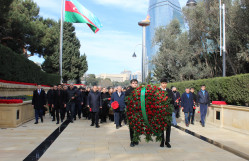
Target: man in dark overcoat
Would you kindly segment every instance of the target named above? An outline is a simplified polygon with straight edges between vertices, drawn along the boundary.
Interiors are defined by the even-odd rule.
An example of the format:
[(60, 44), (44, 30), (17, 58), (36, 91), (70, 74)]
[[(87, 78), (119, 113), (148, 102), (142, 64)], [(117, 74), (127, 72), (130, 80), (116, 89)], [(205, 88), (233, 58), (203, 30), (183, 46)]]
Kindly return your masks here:
[[(130, 86), (125, 93), (126, 98), (127, 97), (131, 95), (135, 88), (136, 89), (138, 85), (138, 80), (134, 79), (133, 78), (130, 82)], [(133, 140), (134, 136), (134, 132), (133, 128), (129, 126), (130, 139), (131, 143), (130, 141), (130, 147), (134, 147), (134, 146), (139, 144), (139, 142), (134, 142)]]
[(96, 90), (98, 90), (97, 86), (94, 86), (92, 91), (88, 94), (88, 98), (87, 105), (91, 110), (92, 120), (92, 122), (91, 126), (94, 126), (95, 123), (96, 128), (97, 128), (101, 127), (99, 125), (99, 114), (101, 107), (102, 109), (102, 104), (101, 93)]
[(46, 104), (46, 95), (45, 91), (41, 88), (41, 85), (37, 85), (37, 89), (35, 91), (34, 89), (32, 100), (32, 106), (35, 110), (35, 124), (38, 124), (38, 120), (39, 116), (41, 118), (41, 122), (43, 122), (43, 111)]
[(49, 108), (49, 113), (52, 117), (52, 107), (53, 93), (53, 86), (50, 86), (50, 88), (47, 93), (47, 101)]
[[(57, 90), (54, 90), (53, 97), (53, 102), (52, 107), (54, 110), (56, 114), (56, 118), (57, 122), (56, 124), (59, 124), (59, 121), (61, 117), (61, 122), (63, 122), (65, 115), (64, 111), (65, 112), (64, 108), (66, 108), (66, 104), (64, 94), (64, 92), (61, 85), (59, 83), (58, 88)], [(60, 118), (59, 116), (60, 114)], [(54, 118), (53, 119), (54, 121)]]
[(210, 106), (209, 94), (206, 90), (206, 86), (204, 85), (201, 86), (201, 91), (198, 92), (197, 97), (197, 104), (200, 105), (201, 121), (202, 126), (205, 127), (205, 118), (207, 113), (207, 109), (209, 105)]
[(117, 101), (119, 105), (118, 109), (115, 109), (114, 112), (114, 120), (116, 125), (116, 129), (123, 126), (121, 124), (124, 117), (125, 105), (125, 94), (126, 93), (122, 92), (122, 88), (123, 87), (119, 86), (117, 87), (117, 91), (112, 94), (111, 99), (111, 103), (114, 103), (112, 102)]
[[(172, 90), (168, 89), (167, 86), (168, 81), (167, 78), (163, 78), (159, 81), (161, 82), (161, 86), (160, 86), (162, 91), (167, 91), (167, 95), (170, 100), (170, 105), (171, 103), (174, 107), (174, 100)], [(167, 124), (166, 133), (166, 142), (164, 136), (164, 131), (162, 135), (162, 140), (160, 146), (160, 147), (164, 147), (164, 142), (165, 140), (165, 145), (169, 148), (171, 148), (170, 142), (171, 126), (171, 122), (168, 126)]]
[(185, 123), (188, 128), (189, 125), (189, 121), (192, 116), (193, 112), (194, 103), (193, 94), (191, 93), (189, 88), (186, 88), (185, 91), (186, 92), (182, 94), (181, 99), (181, 106), (182, 106), (185, 117)]

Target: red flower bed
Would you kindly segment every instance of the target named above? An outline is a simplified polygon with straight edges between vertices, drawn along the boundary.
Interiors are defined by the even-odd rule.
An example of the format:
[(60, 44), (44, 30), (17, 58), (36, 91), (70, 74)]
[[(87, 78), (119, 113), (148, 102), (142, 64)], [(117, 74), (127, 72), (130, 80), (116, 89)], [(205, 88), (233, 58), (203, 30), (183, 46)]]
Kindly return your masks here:
[(228, 104), (224, 101), (212, 101), (212, 104), (219, 105), (226, 105)]
[(10, 100), (6, 99), (0, 99), (0, 104), (14, 104), (23, 103), (23, 100), (19, 99), (8, 99)]
[[(37, 86), (37, 84), (35, 83), (29, 83), (19, 82), (13, 81), (1, 80), (0, 78), (0, 82), (5, 83), (14, 84), (27, 85)], [(42, 85), (40, 86), (47, 87), (51, 87), (47, 85)]]
[[(153, 141), (152, 136), (156, 136), (156, 141), (161, 141), (161, 134), (165, 129), (171, 122), (172, 118), (172, 114), (173, 108), (169, 101), (170, 101), (167, 96), (167, 91), (161, 91), (159, 87), (150, 85), (144, 87), (140, 87), (134, 90), (132, 94), (126, 99), (127, 105), (127, 116), (130, 127), (134, 129), (134, 141), (141, 141), (140, 138), (141, 135), (145, 135), (146, 142)], [(142, 91), (145, 91), (144, 95)]]

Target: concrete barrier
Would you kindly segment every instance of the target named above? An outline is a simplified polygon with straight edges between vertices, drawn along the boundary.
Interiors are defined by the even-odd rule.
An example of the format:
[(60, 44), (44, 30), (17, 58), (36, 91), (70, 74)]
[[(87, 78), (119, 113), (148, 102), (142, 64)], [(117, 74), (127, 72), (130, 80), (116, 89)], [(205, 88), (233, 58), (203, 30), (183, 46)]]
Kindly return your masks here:
[(33, 109), (31, 101), (25, 101), (24, 103), (18, 104), (0, 104), (0, 128), (14, 128), (19, 126), (26, 122), (31, 120), (34, 119), (34, 109)]
[[(212, 105), (207, 109), (206, 123), (210, 124), (223, 128), (235, 131), (244, 133), (249, 134), (249, 108), (245, 106), (224, 105), (223, 105)], [(197, 112), (201, 110), (200, 109), (198, 106), (195, 113), (195, 122), (198, 123), (199, 123), (200, 119), (200, 113)], [(184, 114), (181, 110), (181, 119), (184, 120)]]

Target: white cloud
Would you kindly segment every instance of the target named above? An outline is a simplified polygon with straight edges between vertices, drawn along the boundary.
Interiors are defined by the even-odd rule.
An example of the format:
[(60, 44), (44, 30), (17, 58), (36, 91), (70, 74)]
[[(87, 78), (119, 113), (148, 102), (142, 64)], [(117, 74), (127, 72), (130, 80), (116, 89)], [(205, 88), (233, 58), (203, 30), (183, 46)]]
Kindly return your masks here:
[(111, 5), (114, 6), (125, 9), (129, 9), (129, 11), (137, 12), (141, 13), (146, 14), (148, 9), (149, 0), (94, 0), (96, 3), (107, 6)]

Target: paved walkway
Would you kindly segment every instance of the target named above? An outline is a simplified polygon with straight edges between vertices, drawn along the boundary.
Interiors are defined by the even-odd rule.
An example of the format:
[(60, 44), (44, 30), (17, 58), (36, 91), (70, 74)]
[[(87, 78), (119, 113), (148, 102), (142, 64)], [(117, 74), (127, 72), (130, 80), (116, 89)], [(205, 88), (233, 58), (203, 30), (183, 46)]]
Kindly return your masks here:
[[(156, 161), (160, 160), (179, 161), (201, 161), (219, 161), (223, 160), (230, 161), (239, 161), (243, 159), (233, 154), (201, 140), (182, 131), (172, 127), (171, 140), (172, 149), (158, 147), (160, 143), (147, 143), (143, 140), (139, 145), (133, 148), (129, 146), (129, 140), (128, 127), (124, 126), (116, 131), (113, 121), (102, 125), (99, 129), (90, 126), (90, 121), (81, 119), (72, 124), (69, 125), (49, 148), (40, 159), (42, 161), (68, 161), (72, 160), (77, 161), (87, 160), (92, 161), (104, 161), (108, 160), (119, 161), (123, 160), (126, 161)], [(31, 152), (50, 134), (58, 127), (53, 121), (53, 124), (47, 115), (43, 124), (34, 125), (32, 121), (23, 125), (24, 126), (14, 129), (0, 129), (0, 161), (6, 161), (8, 160), (13, 161), (23, 160)], [(199, 129), (202, 131), (198, 124), (193, 127), (188, 127)], [(232, 143), (236, 136), (233, 134), (230, 139)], [(208, 126), (207, 126), (206, 131), (215, 130)], [(209, 137), (213, 134), (209, 132), (207, 137)], [(215, 135), (219, 136), (219, 134), (215, 134)]]

